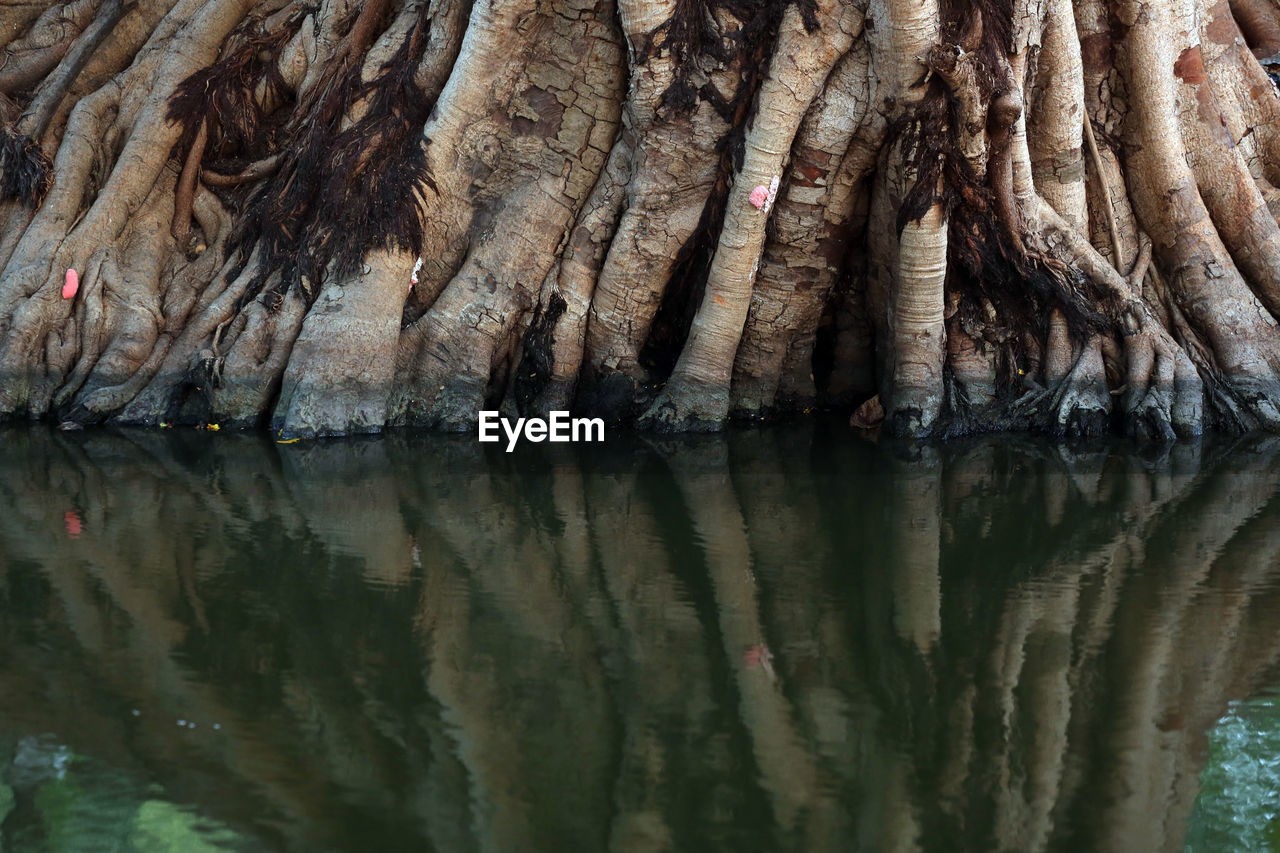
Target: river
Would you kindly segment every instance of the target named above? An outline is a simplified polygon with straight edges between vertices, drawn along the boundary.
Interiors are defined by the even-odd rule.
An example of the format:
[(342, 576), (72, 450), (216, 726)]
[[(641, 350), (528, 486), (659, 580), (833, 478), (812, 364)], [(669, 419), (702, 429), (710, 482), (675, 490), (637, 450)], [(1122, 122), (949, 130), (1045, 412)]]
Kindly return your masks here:
[(0, 429), (0, 850), (705, 851), (1280, 850), (1280, 442), (1276, 438), (1214, 439), (1154, 451), (1115, 442), (1071, 448), (1031, 438), (1001, 437), (922, 447), (861, 439), (820, 421), (669, 441), (611, 433), (603, 446), (481, 445), (472, 437), (390, 435), (368, 439), (275, 445), (267, 436), (181, 430), (60, 432), (22, 425)]

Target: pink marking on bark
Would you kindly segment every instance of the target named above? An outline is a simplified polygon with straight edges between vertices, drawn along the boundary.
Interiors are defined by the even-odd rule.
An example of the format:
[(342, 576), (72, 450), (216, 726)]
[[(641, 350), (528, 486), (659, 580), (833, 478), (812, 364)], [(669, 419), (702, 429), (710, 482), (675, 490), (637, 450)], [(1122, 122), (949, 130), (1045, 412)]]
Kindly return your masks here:
[(66, 271), (64, 284), (61, 293), (63, 299), (72, 299), (78, 291), (79, 283), (77, 272), (72, 267)]
[(767, 203), (769, 198), (769, 189), (762, 185), (754, 188), (749, 197), (750, 203), (758, 209), (763, 209)]
[(73, 510), (65, 511), (64, 518), (67, 535), (72, 538), (78, 538), (82, 531), (82, 522), (77, 513)]

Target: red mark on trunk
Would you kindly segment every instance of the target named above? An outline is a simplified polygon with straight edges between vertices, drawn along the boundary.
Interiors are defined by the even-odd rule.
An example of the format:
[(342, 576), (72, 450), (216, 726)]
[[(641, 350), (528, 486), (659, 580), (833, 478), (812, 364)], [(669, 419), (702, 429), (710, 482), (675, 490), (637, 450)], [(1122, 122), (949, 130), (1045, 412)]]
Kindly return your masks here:
[(1189, 84), (1197, 85), (1205, 81), (1205, 71), (1200, 47), (1196, 45), (1184, 50), (1174, 65), (1174, 74), (1180, 79)]
[(776, 681), (777, 677), (772, 665), (773, 655), (766, 645), (759, 644), (749, 647), (745, 652), (743, 658), (748, 669), (761, 668), (771, 681)]
[(1197, 110), (1199, 117), (1211, 127), (1216, 125), (1222, 128), (1222, 138), (1227, 148), (1234, 148), (1235, 142), (1226, 126), (1226, 121), (1211, 87), (1198, 85), (1205, 81), (1206, 77), (1201, 50), (1198, 45), (1185, 49), (1174, 66), (1174, 72), (1183, 82), (1195, 86), (1194, 91), (1197, 102)]
[(792, 185), (811, 187), (818, 185), (818, 181), (824, 176), (826, 167), (830, 165), (831, 157), (828, 153), (809, 148), (802, 148), (797, 151), (792, 167)]
[(78, 291), (79, 284), (77, 272), (73, 268), (67, 270), (65, 276), (64, 283), (61, 293), (63, 299), (72, 299)]
[(78, 538), (82, 531), (82, 523), (77, 513), (73, 510), (69, 510), (65, 512), (64, 521), (67, 534), (71, 538)]

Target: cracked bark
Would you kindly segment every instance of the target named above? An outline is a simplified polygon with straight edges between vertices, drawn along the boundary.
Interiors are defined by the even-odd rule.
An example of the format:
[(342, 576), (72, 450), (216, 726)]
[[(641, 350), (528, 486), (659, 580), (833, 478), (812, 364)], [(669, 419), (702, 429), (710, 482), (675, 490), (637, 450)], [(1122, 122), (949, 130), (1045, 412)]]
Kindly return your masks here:
[[(92, 422), (221, 421), (308, 437), (410, 425), (467, 431), (482, 407), (523, 414), (569, 409), (662, 430), (717, 429), (729, 419), (827, 407), (884, 412), (889, 429), (915, 436), (1025, 427), (1076, 436), (1115, 427), (1150, 440), (1214, 428), (1280, 428), (1280, 225), (1280, 99), (1258, 59), (1275, 53), (1272, 4), (1200, 0), (1174, 7), (1141, 1), (983, 0), (963, 15), (954, 4), (869, 0), (768, 4), (753, 12), (712, 0), (690, 3), (595, 0), (402, 0), (310, 8), (294, 0), (78, 0), (41, 11), (21, 5), (0, 11), (0, 117), (6, 124), (0, 264), (0, 415)], [(299, 173), (297, 123), (319, 103), (339, 133), (383, 121), (360, 147), (306, 156), (362, 159), (354, 211), (278, 209), (279, 227), (308, 235), (285, 255), (266, 242), (252, 205)], [(296, 265), (323, 251), (337, 221), (361, 241), (359, 262), (298, 275)], [(212, 74), (198, 118), (168, 117), (179, 83)], [(43, 199), (31, 194), (42, 168), (30, 144), (51, 158), (53, 185)], [(390, 155), (377, 146), (398, 120), (411, 143)], [(66, 269), (81, 273), (82, 294), (60, 298)], [(391, 88), (425, 106), (412, 119)], [(412, 46), (416, 65), (392, 74)]]

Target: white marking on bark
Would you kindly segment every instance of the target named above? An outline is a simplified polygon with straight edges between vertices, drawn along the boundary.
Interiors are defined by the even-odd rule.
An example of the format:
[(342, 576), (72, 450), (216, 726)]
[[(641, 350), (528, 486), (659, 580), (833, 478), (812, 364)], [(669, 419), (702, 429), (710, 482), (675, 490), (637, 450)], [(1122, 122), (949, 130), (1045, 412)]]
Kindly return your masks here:
[(763, 210), (766, 215), (770, 212), (776, 198), (780, 184), (780, 175), (774, 175), (771, 180), (766, 201)]

